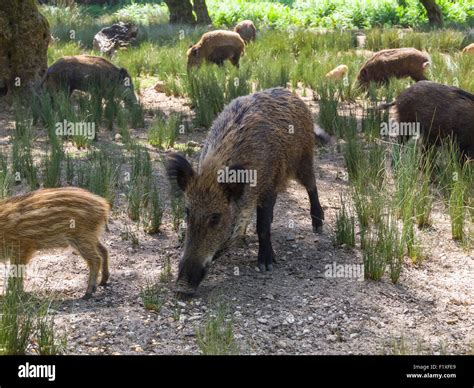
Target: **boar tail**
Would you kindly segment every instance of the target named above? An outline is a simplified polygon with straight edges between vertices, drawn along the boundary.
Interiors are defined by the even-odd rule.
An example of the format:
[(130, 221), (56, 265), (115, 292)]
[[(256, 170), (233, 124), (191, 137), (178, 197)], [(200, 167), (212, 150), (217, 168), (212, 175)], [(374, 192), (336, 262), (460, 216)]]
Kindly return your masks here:
[(383, 103), (377, 106), (375, 109), (377, 111), (385, 110), (390, 108), (396, 104), (396, 101), (394, 101), (387, 103)]
[(334, 143), (334, 140), (326, 131), (316, 124), (314, 124), (314, 132), (316, 140), (319, 144), (325, 145), (329, 145)]

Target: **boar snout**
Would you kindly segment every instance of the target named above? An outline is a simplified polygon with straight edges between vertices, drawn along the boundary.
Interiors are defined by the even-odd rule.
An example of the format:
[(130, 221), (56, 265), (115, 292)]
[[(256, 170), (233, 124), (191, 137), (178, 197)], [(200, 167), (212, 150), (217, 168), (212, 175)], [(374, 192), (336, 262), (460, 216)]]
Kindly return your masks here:
[(176, 285), (176, 291), (180, 294), (192, 296), (196, 293), (197, 289), (202, 281), (205, 277), (210, 263), (207, 265), (203, 264), (200, 260), (194, 259), (182, 259), (179, 266), (178, 277)]

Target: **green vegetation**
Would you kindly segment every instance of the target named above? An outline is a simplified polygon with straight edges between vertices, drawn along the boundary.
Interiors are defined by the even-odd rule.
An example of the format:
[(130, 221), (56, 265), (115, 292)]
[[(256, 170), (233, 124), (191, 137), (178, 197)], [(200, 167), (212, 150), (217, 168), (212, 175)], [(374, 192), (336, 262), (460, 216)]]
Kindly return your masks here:
[[(319, 27), (331, 29), (345, 29), (398, 26), (403, 27), (418, 27), (427, 25), (428, 20), (425, 9), (418, 0), (407, 0), (402, 2), (394, 0), (365, 0), (361, 1), (351, 0), (268, 0), (264, 1), (250, 0), (231, 0), (224, 2), (217, 0), (206, 0), (211, 18), (215, 26), (233, 26), (240, 20), (251, 19), (260, 27), (288, 28), (288, 26)], [(42, 11), (47, 17), (49, 22), (55, 26), (66, 20), (73, 27), (79, 23), (103, 25), (121, 20), (131, 21), (147, 26), (168, 21), (168, 9), (164, 3), (156, 4), (151, 4), (147, 2), (125, 1), (125, 5), (112, 7), (88, 6), (82, 6), (72, 5), (66, 9), (53, 6), (42, 6)], [(448, 0), (437, 0), (441, 8), (447, 25), (474, 25), (474, 12), (472, 4), (469, 0), (458, 1), (454, 3)]]
[(210, 312), (201, 328), (196, 331), (197, 343), (200, 350), (203, 355), (227, 355), (238, 354), (238, 347), (234, 337), (232, 320), (229, 317), (229, 311), (227, 306), (223, 303), (219, 303)]
[(141, 298), (145, 309), (150, 311), (159, 312), (164, 303), (164, 299), (160, 295), (160, 290), (157, 286), (154, 281), (148, 279), (145, 285), (142, 289), (140, 293)]
[(24, 292), (17, 278), (8, 278), (8, 285), (4, 291), (4, 295), (0, 299), (0, 355), (21, 355), (28, 354), (51, 355), (61, 354), (65, 352), (67, 341), (67, 336), (57, 332), (52, 313), (52, 300), (49, 299), (42, 301), (31, 295)]

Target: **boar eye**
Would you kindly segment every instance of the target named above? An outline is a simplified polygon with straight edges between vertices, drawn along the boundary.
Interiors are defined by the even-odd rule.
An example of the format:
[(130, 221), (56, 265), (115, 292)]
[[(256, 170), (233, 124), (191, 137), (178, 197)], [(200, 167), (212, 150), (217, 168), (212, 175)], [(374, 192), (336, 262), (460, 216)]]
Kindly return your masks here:
[(218, 225), (220, 221), (221, 217), (221, 214), (219, 213), (214, 213), (210, 216), (209, 221), (209, 226), (214, 227)]
[(186, 218), (189, 218), (189, 213), (190, 215), (189, 208), (186, 207), (185, 210), (185, 214)]

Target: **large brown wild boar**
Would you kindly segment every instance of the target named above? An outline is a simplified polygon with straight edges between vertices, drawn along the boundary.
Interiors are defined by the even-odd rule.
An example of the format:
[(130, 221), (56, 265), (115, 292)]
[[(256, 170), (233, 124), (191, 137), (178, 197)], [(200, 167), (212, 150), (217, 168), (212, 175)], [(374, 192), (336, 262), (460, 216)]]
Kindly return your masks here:
[(381, 106), (385, 108), (395, 105), (397, 114), (397, 120), (401, 123), (419, 123), (420, 135), (426, 145), (437, 144), (443, 139), (449, 136), (454, 137), (459, 146), (461, 153), (474, 159), (474, 95), (459, 88), (428, 81), (422, 81), (414, 84), (400, 93), (394, 102)]
[(393, 77), (397, 78), (410, 77), (415, 81), (426, 80), (424, 73), (430, 61), (427, 55), (416, 49), (412, 48), (399, 48), (395, 49), (388, 49), (377, 52), (363, 65), (357, 77), (358, 82), (362, 87), (366, 87), (372, 82), (383, 83), (388, 82), (389, 78)]
[(205, 61), (221, 65), (228, 59), (234, 65), (238, 68), (240, 57), (244, 50), (244, 42), (238, 33), (224, 30), (217, 30), (208, 32), (202, 35), (201, 39), (195, 45), (191, 46), (187, 52), (188, 62), (188, 67), (199, 66)]
[(273, 88), (234, 99), (214, 121), (201, 154), (198, 171), (193, 168), (183, 156), (172, 154), (167, 158), (167, 172), (171, 182), (175, 182), (185, 194), (187, 227), (184, 252), (179, 264), (178, 291), (184, 294), (193, 294), (203, 279), (211, 263), (235, 240), (243, 236), (255, 210), (257, 214), (257, 232), (259, 241), (258, 264), (261, 271), (272, 270), (275, 255), (271, 244), (271, 225), (273, 218), (273, 210), (278, 193), (284, 191), (289, 180), (294, 178), (306, 188), (310, 201), (313, 232), (321, 231), (324, 215), (318, 197), (313, 165), (314, 132), (311, 112), (300, 98), (283, 88)]
[(251, 20), (245, 20), (240, 22), (235, 26), (234, 31), (235, 32), (239, 34), (246, 44), (247, 44), (256, 39), (256, 28), (254, 24)]
[(118, 94), (125, 102), (130, 104), (137, 102), (131, 78), (126, 69), (117, 67), (109, 61), (102, 57), (86, 55), (77, 55), (75, 56), (66, 56), (61, 58), (48, 68), (43, 84), (44, 84), (49, 92), (56, 92), (59, 90), (67, 90), (70, 94), (75, 90), (90, 92), (94, 91), (102, 94), (105, 98), (111, 91)]
[(90, 298), (95, 291), (99, 269), (102, 268), (102, 276), (100, 284), (105, 286), (109, 278), (108, 259), (108, 252), (105, 246), (99, 240), (107, 221), (110, 209), (109, 205), (106, 200), (82, 189), (76, 188), (60, 188), (56, 189), (43, 189), (26, 194), (0, 201), (0, 259), (10, 259), (11, 264), (26, 266), (35, 252), (46, 249), (59, 248), (70, 246), (76, 249), (86, 261), (89, 267), (89, 279), (85, 299)]

